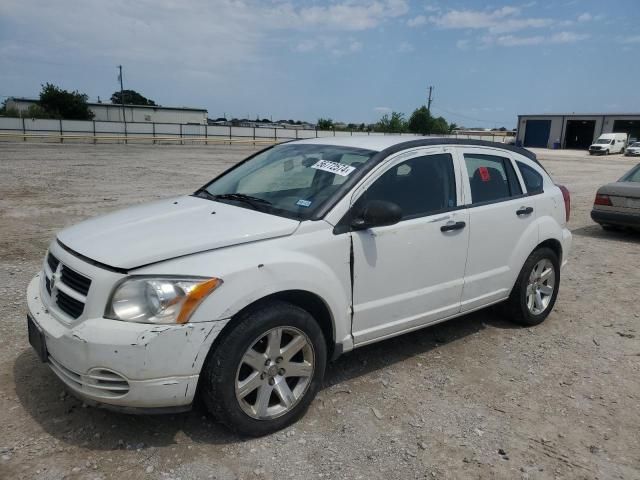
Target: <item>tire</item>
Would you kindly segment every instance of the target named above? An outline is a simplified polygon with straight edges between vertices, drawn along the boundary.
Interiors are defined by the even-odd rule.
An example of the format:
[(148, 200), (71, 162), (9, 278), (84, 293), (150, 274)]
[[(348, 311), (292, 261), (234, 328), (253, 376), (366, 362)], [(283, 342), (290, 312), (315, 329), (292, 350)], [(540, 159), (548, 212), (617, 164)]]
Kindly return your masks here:
[[(209, 411), (232, 431), (245, 436), (263, 436), (287, 427), (303, 416), (322, 384), (327, 358), (327, 346), (321, 328), (312, 316), (305, 310), (289, 303), (274, 300), (262, 303), (235, 318), (232, 328), (209, 354), (201, 375), (200, 386), (202, 398)], [(293, 350), (295, 354), (287, 359)], [(293, 372), (302, 374), (297, 377)], [(281, 337), (278, 343), (278, 331)]]
[[(546, 247), (542, 247), (532, 252), (525, 262), (519, 274), (513, 289), (505, 306), (511, 320), (525, 326), (533, 326), (542, 323), (553, 309), (557, 296), (560, 284), (560, 267), (558, 257), (554, 251)], [(541, 280), (534, 272), (534, 268), (538, 268), (538, 274), (546, 272), (545, 266), (553, 266), (553, 271)], [(540, 300), (533, 293), (533, 309), (530, 295), (531, 289), (535, 292), (537, 288), (540, 292)], [(544, 295), (550, 285), (552, 290), (550, 294)], [(545, 307), (540, 310), (540, 306)]]

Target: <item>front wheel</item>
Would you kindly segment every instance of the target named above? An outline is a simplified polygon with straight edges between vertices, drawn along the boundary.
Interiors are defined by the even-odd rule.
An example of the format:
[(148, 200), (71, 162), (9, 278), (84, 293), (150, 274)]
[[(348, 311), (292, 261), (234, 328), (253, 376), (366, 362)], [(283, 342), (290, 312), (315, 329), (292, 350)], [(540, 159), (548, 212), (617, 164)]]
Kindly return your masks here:
[(204, 402), (212, 414), (231, 429), (242, 435), (261, 436), (277, 431), (297, 421), (305, 412), (318, 391), (323, 379), (327, 354), (326, 343), (321, 329), (313, 317), (306, 311), (294, 305), (279, 301), (271, 301), (239, 316), (230, 331), (209, 355), (201, 376), (201, 391)]
[(559, 260), (555, 252), (545, 247), (536, 250), (529, 256), (522, 268), (508, 301), (508, 309), (511, 319), (517, 323), (527, 326), (532, 326), (542, 323), (552, 310), (556, 300), (560, 283), (560, 271)]

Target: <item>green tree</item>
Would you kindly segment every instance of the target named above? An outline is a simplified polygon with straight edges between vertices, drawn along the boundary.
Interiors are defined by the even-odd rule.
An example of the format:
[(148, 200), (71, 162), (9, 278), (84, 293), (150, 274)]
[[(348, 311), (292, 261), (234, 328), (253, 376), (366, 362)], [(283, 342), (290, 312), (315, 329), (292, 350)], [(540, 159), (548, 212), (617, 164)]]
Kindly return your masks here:
[(449, 126), (445, 118), (441, 117), (434, 118), (432, 121), (432, 126), (433, 125), (431, 133), (436, 134), (448, 134), (449, 132)]
[[(123, 90), (122, 93), (119, 91), (114, 92), (111, 97), (111, 102), (115, 104), (139, 105), (156, 106), (156, 103), (152, 100), (145, 97), (136, 91), (134, 90)], [(122, 100), (124, 97), (124, 103)]]
[(334, 128), (334, 123), (332, 119), (328, 118), (327, 119), (323, 118), (319, 118), (317, 122), (317, 128), (321, 130), (329, 130)]
[(33, 104), (28, 107), (27, 112), (24, 112), (22, 116), (26, 118), (51, 118), (51, 116), (43, 107), (38, 104)]
[(451, 133), (456, 129), (460, 127), (456, 124), (456, 123), (453, 123), (449, 124), (449, 133)]
[(431, 114), (427, 107), (423, 105), (413, 112), (408, 122), (408, 127), (410, 132), (424, 135), (433, 134), (448, 134), (452, 128), (443, 117), (434, 118)]
[(394, 111), (390, 114), (384, 114), (381, 119), (377, 123), (375, 129), (382, 132), (389, 133), (401, 133), (407, 131), (407, 123), (404, 117), (403, 113)]
[(410, 132), (418, 134), (426, 135), (431, 133), (433, 126), (433, 119), (427, 107), (423, 105), (415, 110), (412, 114), (408, 122), (408, 128)]
[(89, 120), (93, 118), (94, 114), (89, 108), (87, 102), (88, 96), (77, 91), (70, 92), (47, 82), (42, 88), (40, 95), (39, 106), (52, 118), (83, 120)]

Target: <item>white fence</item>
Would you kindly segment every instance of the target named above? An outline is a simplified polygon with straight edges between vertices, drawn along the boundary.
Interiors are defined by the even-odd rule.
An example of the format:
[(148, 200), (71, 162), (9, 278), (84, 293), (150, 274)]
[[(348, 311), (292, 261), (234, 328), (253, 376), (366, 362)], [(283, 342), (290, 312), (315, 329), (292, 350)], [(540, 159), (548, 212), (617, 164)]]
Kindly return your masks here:
[[(352, 136), (385, 135), (379, 132), (288, 129), (284, 128), (244, 127), (208, 125), (128, 122), (61, 120), (0, 117), (0, 139), (31, 141), (35, 140), (61, 142), (125, 143), (132, 142), (165, 143), (218, 143), (223, 142), (274, 143), (288, 140), (336, 136)], [(437, 135), (444, 137), (484, 140), (503, 143), (507, 137), (503, 135)]]

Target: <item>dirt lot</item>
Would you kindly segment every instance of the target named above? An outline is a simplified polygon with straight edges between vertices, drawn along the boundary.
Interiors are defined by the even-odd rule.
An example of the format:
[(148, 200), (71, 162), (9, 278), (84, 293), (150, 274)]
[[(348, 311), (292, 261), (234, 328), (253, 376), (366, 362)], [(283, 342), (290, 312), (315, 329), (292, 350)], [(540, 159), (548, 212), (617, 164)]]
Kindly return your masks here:
[(355, 351), (329, 366), (325, 387), (301, 422), (289, 429), (267, 438), (246, 440), (230, 434), (200, 408), (188, 414), (148, 417), (127, 416), (87, 407), (66, 393), (52, 372), (37, 360), (26, 339), (24, 294), (28, 281), (39, 269), (45, 250), (56, 231), (81, 219), (135, 203), (191, 191), (252, 150), (246, 147), (0, 144), (0, 328), (0, 478), (126, 478), (130, 479), (337, 478), (361, 479), (458, 478), (587, 478), (640, 479), (640, 312), (637, 303), (640, 280), (640, 234), (604, 232), (590, 221), (589, 211), (597, 185), (619, 178), (635, 162), (620, 156), (592, 158), (581, 152), (538, 152), (548, 171), (572, 191), (574, 246), (555, 310), (544, 324), (531, 329), (515, 328), (489, 310)]

